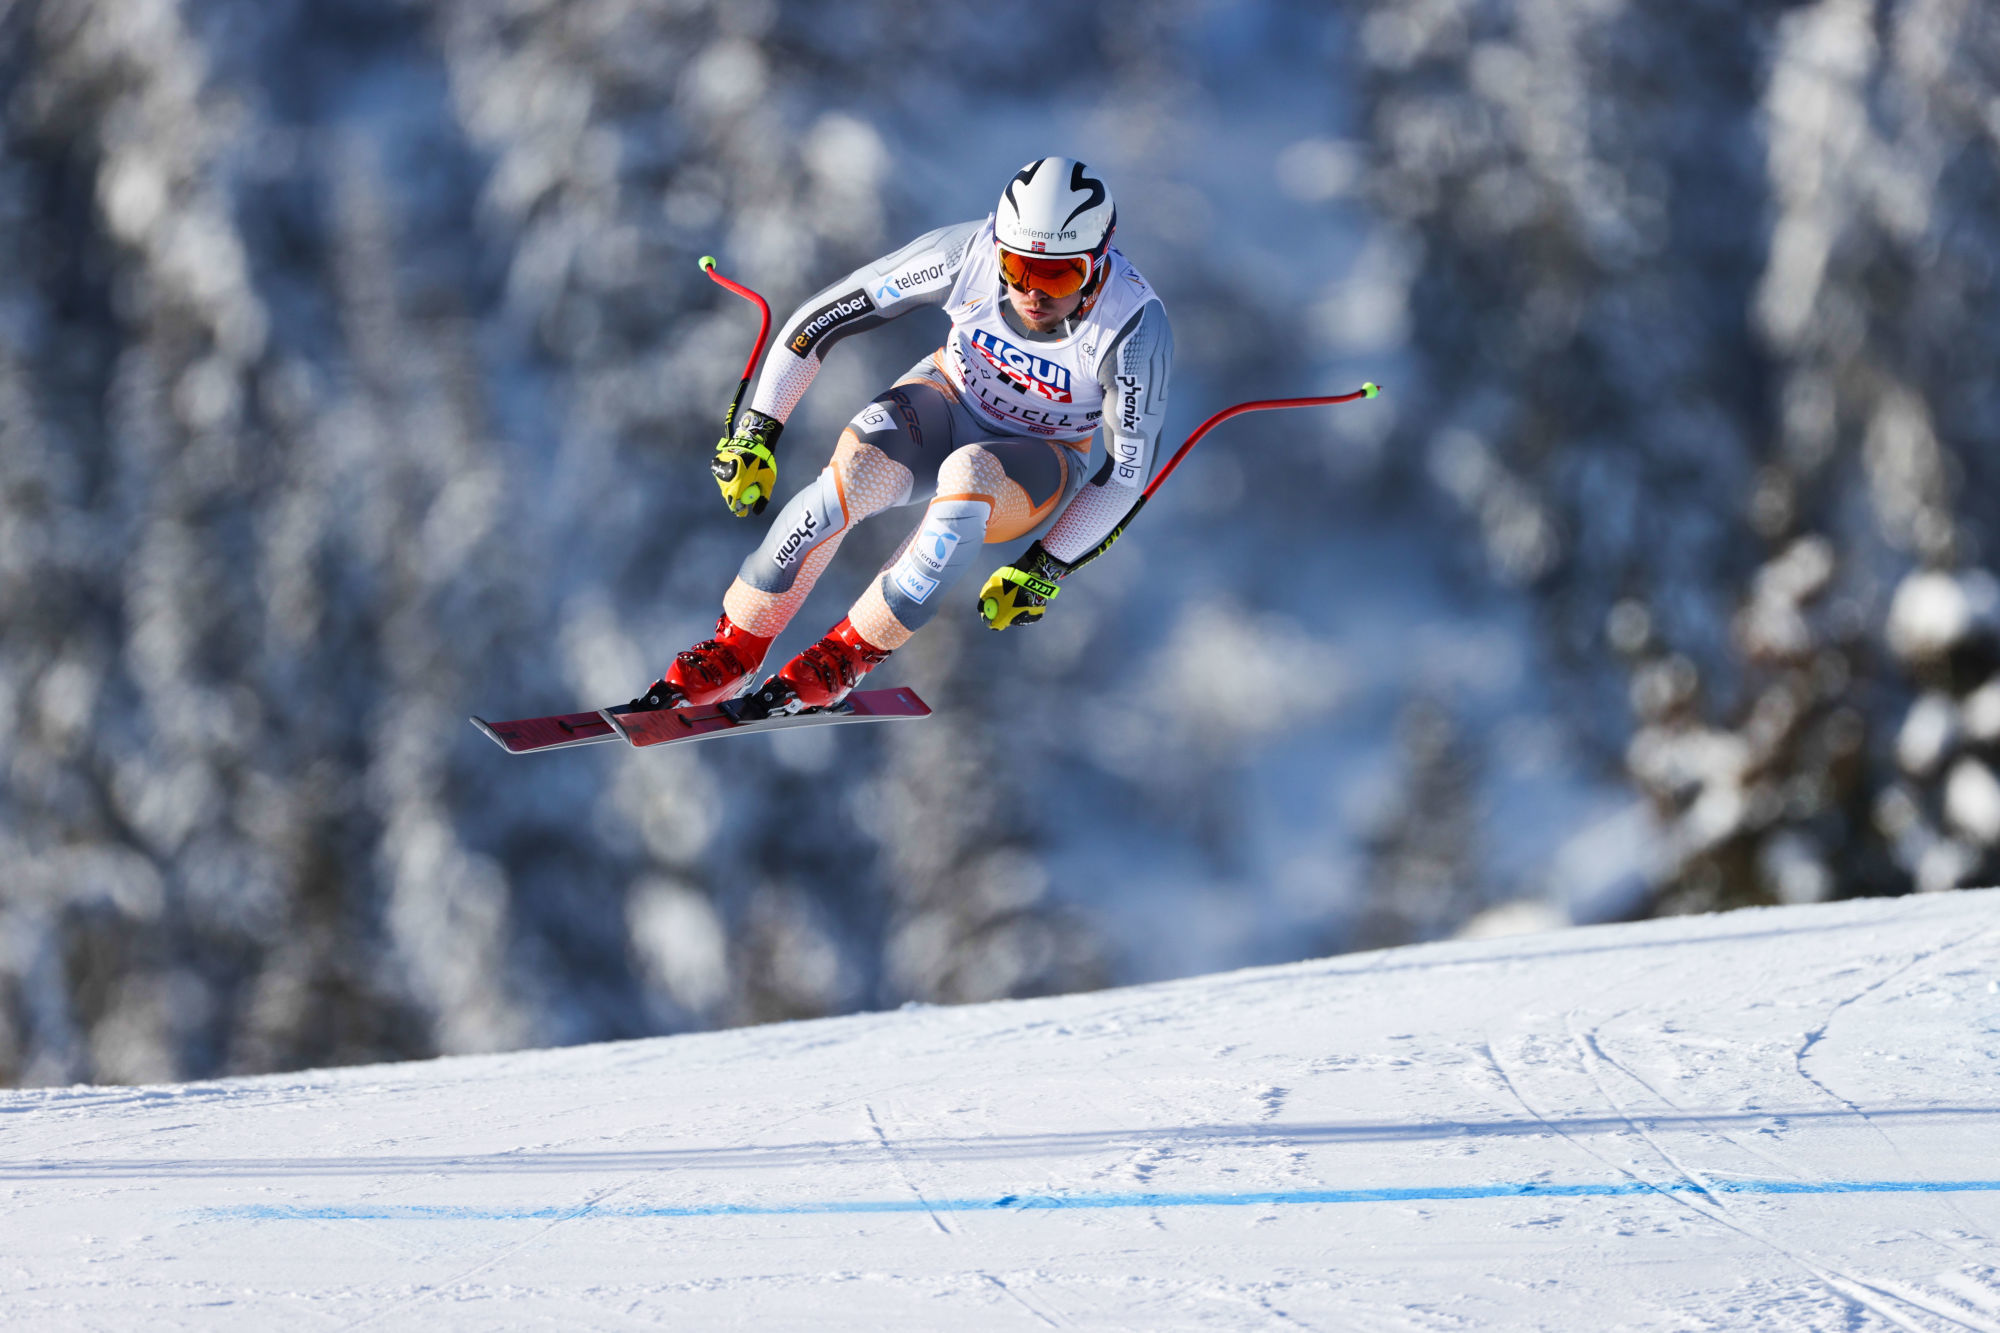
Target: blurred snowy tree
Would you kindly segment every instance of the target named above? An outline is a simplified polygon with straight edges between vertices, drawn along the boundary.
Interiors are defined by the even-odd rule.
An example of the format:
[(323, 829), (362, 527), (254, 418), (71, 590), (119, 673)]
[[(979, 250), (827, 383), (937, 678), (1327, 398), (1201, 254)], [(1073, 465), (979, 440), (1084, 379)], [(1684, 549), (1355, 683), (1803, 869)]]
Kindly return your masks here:
[(1478, 761), (1448, 709), (1436, 700), (1419, 698), (1406, 709), (1399, 726), (1403, 761), (1399, 786), (1378, 811), (1366, 845), (1370, 857), (1371, 891), (1361, 917), (1351, 929), (1351, 947), (1382, 948), (1443, 937), (1480, 909), (1476, 810)]
[[(1990, 769), (1996, 736), (1972, 701), (1995, 670), (1993, 581), (1976, 568), (2000, 521), (1988, 484), (2000, 399), (1982, 367), (2000, 346), (1994, 97), (2000, 89), (2000, 17), (1990, 5), (1937, 0), (1652, 6), (1545, 0), (1431, 0), (1372, 6), (1360, 27), (1388, 248), (1406, 256), (1408, 316), (1425, 381), (1400, 429), (1477, 526), (1492, 573), (1536, 589), (1553, 641), (1572, 661), (1581, 725), (1611, 751), (1626, 733), (1604, 647), (1626, 656), (1638, 728), (1625, 762), (1660, 811), (1672, 862), (1659, 905), (1675, 910), (1964, 884), (1999, 869), (2000, 787)], [(1927, 691), (1889, 745), (1914, 685)]]
[[(0, 1082), (175, 1078), (613, 1036), (893, 1002), (1075, 987), (1101, 976), (1087, 933), (1042, 921), (1033, 807), (979, 816), (967, 881), (911, 860), (908, 800), (948, 825), (953, 790), (1030, 781), (953, 743), (898, 752), (877, 842), (857, 833), (850, 800), (863, 779), (795, 746), (505, 763), (463, 722), (468, 711), (623, 698), (703, 629), (749, 534), (718, 507), (699, 465), (751, 334), (744, 308), (700, 279), (694, 257), (717, 251), (780, 304), (941, 218), (922, 172), (896, 172), (891, 140), (969, 111), (969, 90), (1011, 81), (1015, 95), (1046, 94), (1064, 71), (1020, 74), (991, 34), (1064, 9), (1015, 3), (978, 16), (914, 5), (539, 3), (215, 0), (21, 0), (0, 11), (0, 338)], [(789, 484), (817, 465), (809, 441), (915, 356), (891, 341), (843, 349), (806, 417)], [(858, 86), (853, 69), (888, 49), (909, 77)], [(1118, 15), (1078, 36), (1077, 58), (1118, 64), (1094, 42)], [(942, 943), (911, 964), (909, 911)], [(884, 747), (860, 737), (840, 754), (873, 773)]]
[[(927, 5), (786, 0), (0, 0), (0, 333), (0, 1081), (178, 1077), (573, 1040), (1096, 985), (1150, 966), (1101, 940), (1078, 905), (1099, 894), (1170, 942), (1213, 927), (1238, 961), (1449, 932), (1526, 872), (1492, 870), (1514, 735), (1466, 700), (1448, 641), (1330, 615), (1328, 582), (1371, 523), (1403, 540), (1355, 580), (1408, 601), (1423, 548), (1463, 531), (1487, 576), (1535, 603), (1560, 677), (1546, 699), (1656, 811), (1667, 860), (1656, 909), (1953, 886), (2000, 872), (2000, 619), (1995, 496), (2000, 17), (1976, 1), (1372, 0), (1349, 14), (1298, 0)], [(924, 727), (640, 755), (589, 751), (509, 763), (463, 723), (470, 711), (569, 707), (627, 696), (705, 628), (756, 527), (727, 517), (700, 470), (755, 320), (693, 265), (712, 252), (781, 307), (923, 229), (985, 211), (1006, 170), (1083, 143), (1117, 187), (1123, 246), (1166, 294), (1177, 332), (1174, 432), (1231, 401), (1384, 378), (1392, 395), (1332, 423), (1284, 413), (1232, 422), (1036, 632), (998, 637), (947, 614), (895, 661), (941, 708)], [(840, 347), (788, 432), (784, 486), (805, 484), (848, 415), (942, 332), (919, 317)], [(895, 516), (863, 529), (779, 651), (816, 637), (902, 534)], [(1366, 724), (1402, 773), (1365, 828), (1343, 812), (1380, 766), (1354, 756)], [(1022, 60), (1020, 33), (1060, 33), (1060, 60)]]

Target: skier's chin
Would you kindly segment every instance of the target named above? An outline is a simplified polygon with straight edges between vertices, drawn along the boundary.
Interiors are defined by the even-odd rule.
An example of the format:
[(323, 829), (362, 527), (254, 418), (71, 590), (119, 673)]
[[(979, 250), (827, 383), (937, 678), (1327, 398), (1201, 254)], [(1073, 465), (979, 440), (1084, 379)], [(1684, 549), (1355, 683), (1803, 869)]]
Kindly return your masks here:
[(1062, 321), (1074, 313), (1081, 303), (1080, 297), (1051, 299), (1044, 296), (1040, 302), (1030, 304), (1018, 290), (1008, 292), (1009, 302), (1016, 317), (1031, 330), (1038, 333), (1054, 332)]

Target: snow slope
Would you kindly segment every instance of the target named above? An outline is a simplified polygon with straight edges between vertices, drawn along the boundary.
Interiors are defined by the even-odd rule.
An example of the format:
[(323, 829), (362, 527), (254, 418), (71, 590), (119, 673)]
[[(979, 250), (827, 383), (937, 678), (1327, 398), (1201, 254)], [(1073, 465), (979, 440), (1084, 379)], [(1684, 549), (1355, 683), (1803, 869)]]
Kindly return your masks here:
[(2000, 891), (1748, 912), (1386, 951), (1083, 996), (882, 1014), (612, 1045), (170, 1087), (51, 1089), (0, 1094), (0, 1306), (13, 1326), (103, 1328), (1574, 1328), (2000, 1328)]

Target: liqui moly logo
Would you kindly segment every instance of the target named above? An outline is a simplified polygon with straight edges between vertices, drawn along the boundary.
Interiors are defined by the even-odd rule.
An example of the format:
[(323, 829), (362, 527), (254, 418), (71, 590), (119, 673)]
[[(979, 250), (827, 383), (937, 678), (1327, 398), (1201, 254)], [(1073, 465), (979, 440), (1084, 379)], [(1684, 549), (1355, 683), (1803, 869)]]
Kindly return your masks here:
[(1059, 364), (1033, 356), (985, 330), (975, 330), (971, 335), (971, 341), (981, 354), (1013, 388), (1057, 402), (1072, 402), (1070, 371)]

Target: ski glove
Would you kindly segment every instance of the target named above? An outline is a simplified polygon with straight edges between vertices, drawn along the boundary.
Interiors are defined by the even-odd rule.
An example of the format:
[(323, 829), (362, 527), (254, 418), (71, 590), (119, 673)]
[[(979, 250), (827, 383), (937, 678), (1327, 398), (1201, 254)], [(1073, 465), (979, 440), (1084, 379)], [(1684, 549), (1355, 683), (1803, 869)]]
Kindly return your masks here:
[(743, 517), (763, 513), (775, 486), (776, 466), (772, 449), (782, 429), (782, 423), (752, 409), (745, 409), (737, 420), (732, 434), (719, 441), (711, 467), (726, 504), (734, 516)]
[(1041, 618), (1047, 606), (1060, 592), (1056, 582), (1069, 572), (1069, 567), (1045, 551), (1037, 541), (1023, 555), (1015, 565), (1003, 566), (990, 576), (980, 591), (979, 611), (988, 628), (998, 631), (1018, 625), (1031, 625)]

